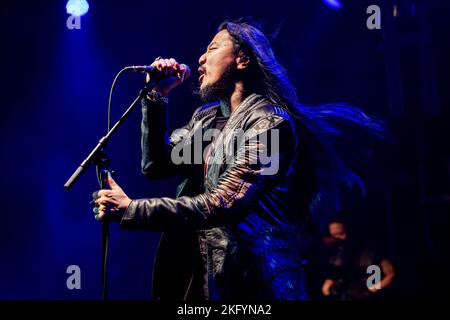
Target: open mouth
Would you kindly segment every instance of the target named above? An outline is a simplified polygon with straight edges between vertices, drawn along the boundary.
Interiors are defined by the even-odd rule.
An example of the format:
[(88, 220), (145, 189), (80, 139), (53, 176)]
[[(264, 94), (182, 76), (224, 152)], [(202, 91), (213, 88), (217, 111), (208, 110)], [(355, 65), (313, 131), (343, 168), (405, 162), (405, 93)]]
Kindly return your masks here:
[(198, 81), (201, 83), (202, 82), (205, 75), (205, 71), (200, 67), (199, 66), (198, 71), (200, 74), (199, 79), (198, 77)]

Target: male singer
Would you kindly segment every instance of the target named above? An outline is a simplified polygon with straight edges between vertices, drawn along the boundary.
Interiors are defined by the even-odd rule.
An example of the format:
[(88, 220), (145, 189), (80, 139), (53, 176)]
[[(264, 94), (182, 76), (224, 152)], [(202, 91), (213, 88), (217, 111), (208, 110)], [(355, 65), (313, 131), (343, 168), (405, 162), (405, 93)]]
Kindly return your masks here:
[[(143, 229), (163, 232), (154, 267), (153, 294), (155, 299), (190, 300), (227, 299), (307, 299), (305, 272), (306, 261), (302, 248), (305, 222), (311, 214), (311, 205), (321, 185), (315, 166), (314, 155), (324, 151), (316, 125), (330, 114), (340, 118), (338, 107), (328, 110), (308, 110), (297, 102), (296, 93), (283, 68), (276, 59), (266, 36), (255, 25), (240, 21), (222, 23), (206, 50), (199, 58), (199, 95), (206, 102), (216, 101), (196, 110), (191, 119), (183, 128), (176, 130), (169, 136), (167, 130), (168, 96), (182, 81), (187, 69), (175, 60), (159, 58), (151, 64), (159, 70), (161, 81), (142, 99), (142, 172), (151, 179), (162, 179), (178, 174), (182, 179), (177, 191), (176, 199), (166, 198), (130, 199), (112, 178), (108, 179), (112, 190), (100, 190), (95, 197), (95, 210), (98, 219), (119, 222), (123, 229)], [(355, 115), (349, 121), (357, 124), (362, 121), (363, 113), (347, 108), (345, 115)], [(336, 171), (335, 179), (350, 182), (350, 176)], [(321, 135), (329, 129), (322, 127)], [(214, 132), (212, 139), (207, 132)], [(327, 166), (324, 172), (333, 166)]]

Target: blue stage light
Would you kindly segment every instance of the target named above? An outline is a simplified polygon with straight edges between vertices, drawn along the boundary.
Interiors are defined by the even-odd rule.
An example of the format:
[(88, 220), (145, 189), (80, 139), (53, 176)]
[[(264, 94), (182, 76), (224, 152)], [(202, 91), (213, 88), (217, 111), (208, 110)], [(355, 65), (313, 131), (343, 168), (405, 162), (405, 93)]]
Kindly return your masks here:
[(342, 5), (341, 1), (337, 0), (323, 0), (324, 3), (330, 7), (334, 9), (341, 9), (343, 5)]
[(89, 9), (89, 5), (87, 1), (85, 0), (69, 0), (66, 5), (66, 9), (67, 13), (72, 15), (75, 16), (81, 16), (87, 13)]

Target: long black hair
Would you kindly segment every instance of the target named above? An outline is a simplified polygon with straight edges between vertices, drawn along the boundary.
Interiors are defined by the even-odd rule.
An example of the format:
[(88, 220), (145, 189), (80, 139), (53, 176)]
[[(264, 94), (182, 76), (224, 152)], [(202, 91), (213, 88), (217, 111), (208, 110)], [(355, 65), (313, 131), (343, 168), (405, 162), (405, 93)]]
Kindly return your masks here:
[(309, 200), (309, 209), (315, 219), (320, 224), (326, 223), (327, 219), (340, 209), (340, 195), (343, 185), (353, 188), (356, 184), (365, 195), (365, 186), (359, 175), (354, 172), (350, 166), (351, 160), (363, 152), (370, 137), (383, 137), (385, 129), (383, 123), (370, 117), (358, 108), (343, 104), (329, 104), (317, 106), (305, 106), (298, 102), (296, 90), (283, 67), (276, 59), (268, 39), (256, 24), (241, 19), (233, 21), (226, 21), (219, 25), (218, 31), (227, 30), (235, 46), (235, 52), (247, 55), (250, 61), (249, 72), (252, 80), (255, 84), (255, 90), (265, 96), (271, 103), (284, 109), (296, 120), (300, 144), (308, 155), (310, 163), (314, 166), (315, 190)]

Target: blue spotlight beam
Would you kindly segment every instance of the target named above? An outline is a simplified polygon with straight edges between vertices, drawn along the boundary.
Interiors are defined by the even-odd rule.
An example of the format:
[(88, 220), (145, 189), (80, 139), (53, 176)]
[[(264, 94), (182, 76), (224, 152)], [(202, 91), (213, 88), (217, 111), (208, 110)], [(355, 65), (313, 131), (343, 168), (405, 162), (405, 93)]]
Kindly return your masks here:
[(326, 5), (332, 8), (337, 10), (342, 9), (343, 6), (340, 0), (322, 0)]

